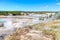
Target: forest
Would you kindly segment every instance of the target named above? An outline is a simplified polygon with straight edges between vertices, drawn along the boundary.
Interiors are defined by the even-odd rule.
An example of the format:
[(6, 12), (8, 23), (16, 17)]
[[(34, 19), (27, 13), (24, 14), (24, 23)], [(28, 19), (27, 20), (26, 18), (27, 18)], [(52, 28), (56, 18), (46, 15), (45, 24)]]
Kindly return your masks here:
[(36, 12), (32, 11), (0, 11), (0, 15), (6, 15), (10, 14), (17, 15), (22, 15), (23, 12), (23, 16), (25, 14), (33, 13), (36, 14), (40, 14), (51, 13), (57, 13), (59, 12), (51, 11), (40, 11)]

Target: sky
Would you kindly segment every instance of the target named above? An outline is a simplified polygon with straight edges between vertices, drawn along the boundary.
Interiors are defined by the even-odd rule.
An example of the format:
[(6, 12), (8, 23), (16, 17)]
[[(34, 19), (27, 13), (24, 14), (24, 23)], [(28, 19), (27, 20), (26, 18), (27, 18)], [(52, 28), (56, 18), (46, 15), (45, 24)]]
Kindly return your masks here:
[(60, 11), (60, 0), (0, 0), (0, 11)]

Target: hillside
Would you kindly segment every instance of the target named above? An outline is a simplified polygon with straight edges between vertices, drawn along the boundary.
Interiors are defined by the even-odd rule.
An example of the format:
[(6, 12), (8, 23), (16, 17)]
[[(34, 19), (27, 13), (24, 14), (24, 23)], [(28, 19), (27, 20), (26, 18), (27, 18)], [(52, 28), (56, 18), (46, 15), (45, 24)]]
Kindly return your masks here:
[(33, 25), (25, 27), (26, 28), (17, 29), (16, 32), (6, 37), (5, 40), (60, 40), (60, 25), (57, 24), (60, 24), (60, 21), (59, 20), (55, 20), (47, 23), (45, 23), (39, 24), (41, 23)]

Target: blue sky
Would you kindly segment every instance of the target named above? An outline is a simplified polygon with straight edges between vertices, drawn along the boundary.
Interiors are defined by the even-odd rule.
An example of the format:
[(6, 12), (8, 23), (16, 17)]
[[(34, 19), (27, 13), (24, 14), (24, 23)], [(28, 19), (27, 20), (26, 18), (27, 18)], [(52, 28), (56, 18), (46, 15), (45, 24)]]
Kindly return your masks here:
[(0, 0), (0, 11), (60, 11), (60, 0)]

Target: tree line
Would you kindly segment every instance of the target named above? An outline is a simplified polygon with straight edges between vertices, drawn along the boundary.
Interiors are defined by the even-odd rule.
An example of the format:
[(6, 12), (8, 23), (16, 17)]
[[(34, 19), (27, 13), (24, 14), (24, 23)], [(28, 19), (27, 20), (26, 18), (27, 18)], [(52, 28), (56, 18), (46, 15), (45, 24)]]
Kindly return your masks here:
[(43, 12), (45, 11), (39, 12), (35, 12), (31, 11), (33, 12), (25, 11), (0, 11), (0, 15), (6, 15), (10, 14), (17, 15), (23, 15), (21, 14), (22, 12), (28, 15), (30, 13), (40, 14), (49, 13), (59, 13), (57, 12), (47, 12), (49, 11)]

